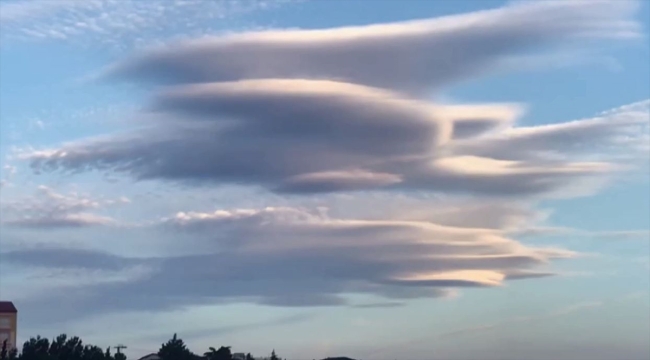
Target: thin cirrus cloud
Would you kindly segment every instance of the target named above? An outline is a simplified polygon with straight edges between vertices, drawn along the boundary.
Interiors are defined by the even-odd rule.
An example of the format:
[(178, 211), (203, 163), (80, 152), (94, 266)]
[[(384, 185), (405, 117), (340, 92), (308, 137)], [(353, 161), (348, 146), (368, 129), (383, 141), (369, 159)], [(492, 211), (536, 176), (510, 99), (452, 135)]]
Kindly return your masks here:
[[(523, 316), (506, 319), (487, 324), (478, 325), (445, 332), (435, 335), (435, 339), (456, 338), (462, 338), (468, 335), (472, 335), (477, 333), (493, 331), (503, 327), (514, 326), (518, 324), (533, 323), (538, 323), (569, 315), (578, 312), (596, 309), (605, 305), (600, 301), (587, 301), (550, 311), (539, 315)], [(422, 343), (428, 343), (432, 341), (432, 337), (428, 336), (425, 338), (420, 338), (399, 344), (404, 347), (413, 346)], [(376, 357), (379, 353), (376, 348), (373, 352), (368, 354), (368, 356)], [(388, 351), (390, 348), (380, 348), (379, 351)]]
[[(337, 219), (321, 213), (292, 208), (266, 208), (258, 209), (223, 210), (207, 213), (195, 212), (179, 213), (151, 226), (154, 233), (172, 235), (190, 232), (193, 236), (187, 246), (201, 249), (193, 254), (148, 258), (127, 258), (103, 252), (71, 249), (25, 249), (4, 253), (2, 261), (10, 264), (92, 272), (97, 271), (122, 273), (130, 269), (142, 269), (133, 278), (102, 282), (99, 286), (66, 286), (51, 290), (53, 297), (83, 292), (84, 296), (66, 302), (70, 308), (62, 308), (60, 316), (77, 317), (127, 310), (149, 310), (154, 311), (221, 302), (247, 302), (275, 306), (321, 306), (350, 305), (347, 294), (366, 294), (391, 299), (450, 296), (453, 288), (502, 286), (507, 280), (516, 280), (524, 274), (531, 278), (545, 273), (544, 267), (552, 260), (576, 257), (574, 252), (555, 248), (538, 248), (524, 245), (505, 236), (501, 230), (445, 226), (419, 221)], [(42, 306), (36, 298), (21, 303), (25, 309)]]
[(549, 312), (547, 314), (535, 316), (525, 316), (504, 320), (490, 324), (466, 328), (444, 333), (438, 335), (438, 337), (455, 337), (478, 332), (489, 331), (502, 327), (518, 323), (537, 322), (567, 315), (575, 312), (597, 308), (603, 306), (603, 303), (599, 301), (592, 301), (590, 302), (585, 302), (576, 304)]
[(38, 229), (45, 229), (68, 228), (98, 226), (114, 224), (115, 219), (95, 213), (100, 209), (107, 206), (129, 203), (129, 199), (123, 197), (114, 200), (94, 199), (86, 195), (73, 192), (68, 194), (62, 194), (46, 186), (39, 186), (35, 195), (11, 201), (4, 201), (0, 203), (0, 208), (3, 214), (1, 225), (12, 227)]
[[(9, 0), (0, 2), (0, 36), (5, 44), (14, 42), (35, 41), (63, 41), (79, 43), (118, 50), (156, 43), (172, 34), (189, 34), (198, 35), (219, 30), (215, 23), (223, 25), (246, 14), (271, 8), (293, 2), (293, 0), (236, 0), (150, 0), (146, 1), (130, 0), (40, 0), (18, 1)], [(174, 21), (181, 17), (185, 21)]]
[(458, 141), (454, 144), (457, 153), (478, 154), (500, 159), (515, 160), (521, 160), (535, 158), (556, 158), (566, 156), (567, 153), (583, 156), (597, 155), (601, 158), (625, 155), (645, 159), (648, 154), (648, 143), (650, 143), (650, 100), (644, 100), (604, 112), (595, 117), (567, 122), (526, 127), (513, 127), (485, 136), (479, 141)]

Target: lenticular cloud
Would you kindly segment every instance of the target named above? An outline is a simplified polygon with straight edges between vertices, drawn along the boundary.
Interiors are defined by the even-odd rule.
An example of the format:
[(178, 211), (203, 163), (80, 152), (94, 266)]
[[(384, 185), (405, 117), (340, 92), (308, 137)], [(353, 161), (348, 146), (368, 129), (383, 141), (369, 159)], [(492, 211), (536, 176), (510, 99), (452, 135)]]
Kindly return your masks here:
[(285, 30), (248, 33), (178, 42), (119, 63), (107, 70), (106, 76), (131, 79), (156, 84), (171, 84), (277, 78), (303, 79), (329, 79), (420, 94), (424, 91), (443, 88), (462, 80), (485, 73), (498, 64), (505, 55), (526, 51), (574, 39), (635, 36), (640, 26), (633, 20), (636, 5), (634, 1), (620, 0), (590, 1), (545, 1), (524, 3), (487, 11), (396, 23), (314, 30)]
[[(446, 104), (431, 100), (430, 93), (494, 70), (508, 56), (581, 38), (625, 37), (636, 34), (632, 2), (624, 1), (526, 3), (478, 13), (401, 23), (337, 29), (260, 32), (181, 42), (134, 57), (114, 66), (105, 75), (109, 78), (123, 78), (153, 87), (153, 98), (143, 115), (152, 120), (139, 129), (123, 134), (82, 140), (55, 148), (24, 154), (36, 170), (97, 170), (117, 172), (132, 178), (194, 184), (231, 184), (255, 186), (280, 194), (350, 193), (371, 190), (393, 195), (395, 190), (515, 198), (523, 202), (561, 191), (619, 169), (606, 161), (593, 161), (594, 154), (605, 148), (627, 149), (640, 143), (627, 136), (647, 120), (647, 112), (624, 109), (595, 118), (550, 126), (524, 127), (516, 125), (525, 108), (517, 104)], [(439, 288), (467, 286), (496, 286), (507, 280), (539, 277), (547, 274), (530, 269), (553, 259), (574, 256), (556, 249), (532, 249), (504, 237), (506, 224), (491, 230), (489, 219), (506, 211), (494, 206), (471, 211), (463, 216), (431, 212), (414, 219), (367, 220), (311, 218), (297, 211), (181, 213), (165, 223), (186, 230), (226, 224), (239, 241), (234, 247), (222, 246), (219, 251), (234, 262), (213, 261), (218, 255), (202, 254), (199, 259), (170, 258), (162, 262), (175, 270), (182, 261), (188, 261), (187, 276), (207, 274), (202, 264), (225, 266), (194, 290), (200, 295), (218, 275), (226, 282), (247, 271), (260, 284), (252, 289), (266, 289), (272, 282), (299, 276), (303, 299), (337, 303), (335, 296), (357, 290), (373, 294), (414, 294), (408, 288), (436, 289), (421, 296), (439, 296)], [(270, 304), (295, 303), (267, 291), (252, 292), (231, 280), (233, 292), (210, 296), (257, 297)], [(171, 278), (158, 274), (127, 286), (157, 293)], [(460, 227), (478, 214), (485, 229), (464, 230)], [(346, 274), (328, 266), (337, 261), (345, 266)], [(254, 272), (261, 259), (269, 259), (265, 270)], [(284, 221), (285, 216), (300, 214), (301, 221)], [(320, 291), (307, 285), (322, 284)], [(647, 101), (634, 106), (648, 108)], [(185, 287), (191, 282), (178, 278)]]
[[(167, 85), (154, 90), (154, 99), (146, 115), (154, 119), (145, 129), (127, 134), (87, 140), (27, 155), (38, 170), (67, 169), (97, 169), (120, 172), (138, 179), (158, 179), (178, 182), (256, 185), (278, 193), (328, 193), (345, 191), (406, 189), (500, 196), (527, 196), (558, 192), (577, 181), (612, 171), (612, 165), (567, 156), (549, 159), (544, 153), (573, 150), (559, 148), (556, 141), (548, 140), (548, 131), (528, 131), (514, 124), (523, 112), (522, 106), (511, 104), (441, 104), (422, 96), (428, 92), (494, 70), (503, 59), (519, 52), (543, 48), (577, 38), (623, 37), (636, 33), (632, 2), (622, 1), (526, 3), (478, 13), (399, 23), (319, 30), (267, 31), (185, 41), (147, 52), (112, 66), (104, 76), (130, 79), (142, 84)], [(514, 147), (522, 148), (508, 158), (502, 152)]]

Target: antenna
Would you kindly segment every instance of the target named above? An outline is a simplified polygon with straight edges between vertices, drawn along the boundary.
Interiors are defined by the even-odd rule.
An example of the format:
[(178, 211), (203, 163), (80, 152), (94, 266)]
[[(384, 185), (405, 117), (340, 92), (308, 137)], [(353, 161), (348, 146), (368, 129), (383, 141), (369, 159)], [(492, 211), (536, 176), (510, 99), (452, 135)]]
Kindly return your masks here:
[(113, 347), (116, 349), (118, 354), (122, 352), (121, 351), (122, 349), (126, 349), (127, 347), (127, 346), (120, 344), (117, 345)]

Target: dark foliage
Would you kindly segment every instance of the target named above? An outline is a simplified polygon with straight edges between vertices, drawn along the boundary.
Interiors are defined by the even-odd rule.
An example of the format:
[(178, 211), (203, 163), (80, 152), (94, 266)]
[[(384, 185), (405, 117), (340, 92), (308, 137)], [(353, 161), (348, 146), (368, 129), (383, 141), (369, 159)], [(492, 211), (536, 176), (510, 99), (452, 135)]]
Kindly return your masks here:
[[(127, 360), (127, 356), (119, 351), (113, 354), (110, 347), (103, 349), (97, 346), (83, 343), (79, 337), (69, 337), (64, 333), (51, 340), (39, 336), (33, 337), (24, 343), (20, 353), (15, 349), (9, 349), (6, 341), (3, 342), (0, 354), (0, 360)], [(217, 349), (211, 346), (202, 356), (192, 353), (183, 341), (175, 333), (170, 340), (162, 344), (157, 354), (162, 360), (233, 360), (233, 355), (229, 346), (222, 346)], [(281, 360), (273, 349), (270, 360)], [(256, 360), (251, 354), (247, 353), (244, 360)], [(348, 358), (328, 358), (327, 360), (353, 360)]]
[(158, 354), (162, 360), (194, 360), (196, 357), (187, 347), (183, 341), (183, 340), (178, 338), (176, 333), (170, 340), (163, 344), (158, 352)]
[(230, 347), (226, 347), (222, 346), (217, 350), (213, 347), (208, 348), (211, 350), (207, 352), (203, 355), (209, 360), (232, 360), (232, 355)]
[[(42, 338), (38, 336), (27, 341), (23, 345), (21, 353), (18, 355), (16, 350), (13, 351), (13, 358), (9, 355), (8, 359), (25, 360), (118, 360), (120, 359), (112, 356), (109, 348), (104, 351), (100, 347), (88, 344), (84, 345), (82, 341), (79, 337), (74, 337), (68, 338), (66, 334), (61, 334), (50, 342), (47, 338)], [(124, 356), (121, 360), (127, 360)]]

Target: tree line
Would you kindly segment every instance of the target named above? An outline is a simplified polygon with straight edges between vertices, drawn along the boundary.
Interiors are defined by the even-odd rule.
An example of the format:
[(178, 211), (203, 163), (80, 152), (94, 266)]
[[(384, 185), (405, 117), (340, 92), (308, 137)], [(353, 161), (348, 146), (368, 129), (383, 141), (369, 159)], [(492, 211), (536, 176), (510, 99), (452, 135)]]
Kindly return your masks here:
[[(0, 360), (127, 360), (126, 355), (120, 351), (112, 352), (111, 346), (105, 349), (98, 346), (83, 343), (79, 336), (69, 337), (64, 333), (51, 340), (39, 336), (31, 338), (24, 343), (20, 352), (15, 348), (9, 349), (7, 341), (3, 341)], [(222, 346), (218, 348), (211, 347), (202, 355), (198, 355), (189, 350), (183, 340), (179, 338), (174, 334), (172, 338), (161, 345), (157, 353), (162, 360), (233, 360), (233, 355), (230, 346)], [(281, 360), (273, 350), (270, 360)], [(244, 360), (255, 360), (249, 352)]]

